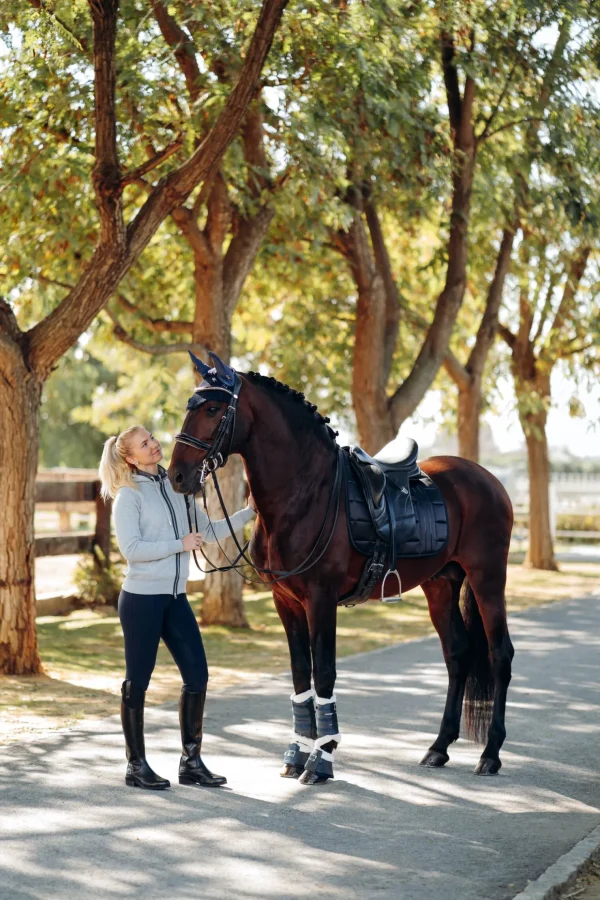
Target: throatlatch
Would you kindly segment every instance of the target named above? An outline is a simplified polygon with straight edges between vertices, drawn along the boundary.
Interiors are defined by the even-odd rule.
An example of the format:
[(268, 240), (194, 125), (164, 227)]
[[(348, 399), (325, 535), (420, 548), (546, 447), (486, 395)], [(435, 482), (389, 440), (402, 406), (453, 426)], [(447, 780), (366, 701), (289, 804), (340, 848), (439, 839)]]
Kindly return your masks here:
[(341, 741), (341, 735), (339, 731), (335, 694), (330, 698), (322, 698), (315, 696), (317, 736), (311, 753), (304, 767), (304, 773), (300, 780), (304, 783), (312, 783), (333, 778), (333, 753)]

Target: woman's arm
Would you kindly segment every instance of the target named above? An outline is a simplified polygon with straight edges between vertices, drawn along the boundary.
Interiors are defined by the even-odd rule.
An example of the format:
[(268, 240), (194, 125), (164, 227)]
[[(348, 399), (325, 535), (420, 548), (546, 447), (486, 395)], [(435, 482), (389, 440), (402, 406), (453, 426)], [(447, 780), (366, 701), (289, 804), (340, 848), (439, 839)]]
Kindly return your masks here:
[[(214, 520), (211, 525), (206, 514), (197, 501), (196, 505), (198, 524), (198, 532), (207, 543), (214, 543), (218, 540), (222, 540), (230, 536), (230, 531), (226, 519)], [(256, 514), (253, 509), (248, 506), (243, 509), (236, 512), (230, 516), (231, 526), (236, 533), (242, 530), (245, 524), (253, 519)]]
[(114, 506), (114, 519), (117, 544), (121, 553), (128, 562), (148, 562), (165, 558), (169, 556), (183, 551), (183, 545), (181, 540), (176, 539), (165, 541), (150, 542), (142, 540), (140, 529), (140, 501), (134, 495), (133, 489), (123, 487), (118, 493)]

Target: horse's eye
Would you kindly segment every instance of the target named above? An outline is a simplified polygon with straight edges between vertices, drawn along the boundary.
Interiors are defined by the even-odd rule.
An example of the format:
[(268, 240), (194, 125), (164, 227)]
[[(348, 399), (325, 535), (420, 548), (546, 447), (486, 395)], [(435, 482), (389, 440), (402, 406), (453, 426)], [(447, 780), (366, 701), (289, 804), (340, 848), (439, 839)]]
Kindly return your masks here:
[(208, 416), (214, 416), (219, 411), (219, 407), (217, 406), (209, 406), (206, 411)]

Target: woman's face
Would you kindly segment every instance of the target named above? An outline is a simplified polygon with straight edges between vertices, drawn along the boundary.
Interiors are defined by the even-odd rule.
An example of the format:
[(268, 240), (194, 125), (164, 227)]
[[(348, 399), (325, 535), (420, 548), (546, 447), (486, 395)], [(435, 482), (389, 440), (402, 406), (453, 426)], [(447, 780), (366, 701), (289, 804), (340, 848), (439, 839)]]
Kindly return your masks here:
[(137, 467), (150, 467), (158, 463), (163, 457), (161, 446), (158, 440), (144, 428), (137, 430), (131, 437), (130, 444), (130, 452), (126, 459), (128, 463)]

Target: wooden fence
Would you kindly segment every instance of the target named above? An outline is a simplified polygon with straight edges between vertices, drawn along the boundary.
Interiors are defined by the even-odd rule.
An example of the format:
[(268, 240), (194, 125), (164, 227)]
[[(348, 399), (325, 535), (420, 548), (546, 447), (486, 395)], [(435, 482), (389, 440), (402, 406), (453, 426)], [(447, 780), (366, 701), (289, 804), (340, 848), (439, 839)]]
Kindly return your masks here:
[[(96, 470), (80, 469), (39, 470), (36, 480), (35, 511), (54, 511), (59, 513), (59, 533), (35, 536), (35, 553), (37, 557), (44, 556), (92, 552), (96, 545), (107, 559), (110, 548), (111, 512), (111, 502), (105, 503), (100, 495), (100, 484)], [(96, 522), (94, 531), (70, 531), (70, 515), (75, 512), (86, 513), (95, 512)]]

